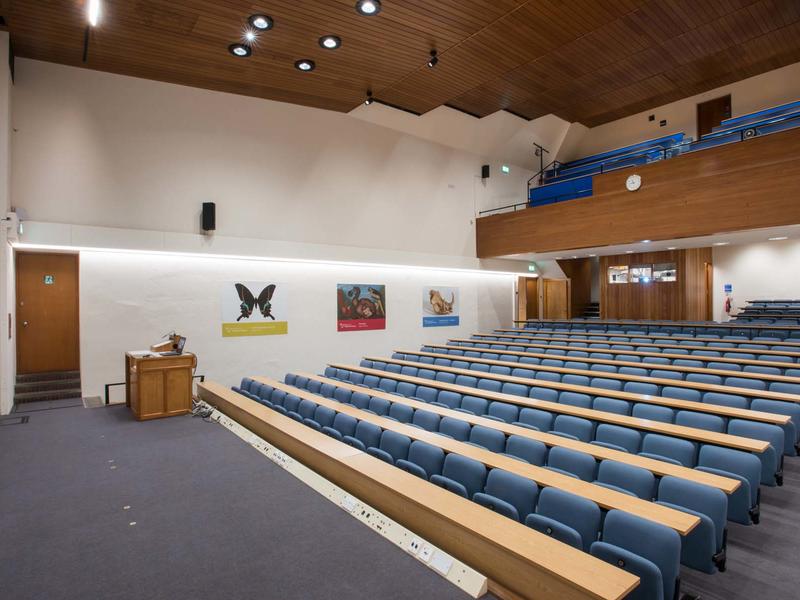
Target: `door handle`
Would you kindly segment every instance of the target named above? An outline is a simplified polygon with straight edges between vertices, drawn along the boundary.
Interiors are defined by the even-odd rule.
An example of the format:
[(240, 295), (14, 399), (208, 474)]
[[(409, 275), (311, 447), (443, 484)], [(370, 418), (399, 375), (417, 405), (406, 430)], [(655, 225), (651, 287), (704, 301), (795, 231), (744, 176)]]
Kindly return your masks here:
[(22, 323), (24, 327), (27, 327), (28, 325), (28, 321), (23, 321), (23, 323)]

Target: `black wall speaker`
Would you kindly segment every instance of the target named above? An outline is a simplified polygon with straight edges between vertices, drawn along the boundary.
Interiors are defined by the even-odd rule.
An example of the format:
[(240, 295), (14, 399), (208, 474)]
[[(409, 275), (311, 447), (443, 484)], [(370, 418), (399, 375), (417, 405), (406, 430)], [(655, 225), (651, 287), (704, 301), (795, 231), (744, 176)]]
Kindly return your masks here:
[(202, 205), (202, 229), (205, 231), (214, 231), (216, 226), (215, 209), (215, 203), (211, 202), (204, 202)]
[(484, 180), (490, 177), (490, 165), (483, 165), (482, 168), (481, 172), (481, 176)]

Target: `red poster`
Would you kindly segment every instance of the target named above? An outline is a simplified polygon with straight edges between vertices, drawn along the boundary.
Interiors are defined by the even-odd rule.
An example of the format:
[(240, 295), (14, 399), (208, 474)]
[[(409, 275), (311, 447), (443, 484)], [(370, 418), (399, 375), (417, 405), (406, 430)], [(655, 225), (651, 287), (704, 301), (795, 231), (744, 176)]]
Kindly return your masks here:
[(386, 328), (385, 285), (369, 284), (337, 284), (337, 332), (352, 331), (382, 330)]

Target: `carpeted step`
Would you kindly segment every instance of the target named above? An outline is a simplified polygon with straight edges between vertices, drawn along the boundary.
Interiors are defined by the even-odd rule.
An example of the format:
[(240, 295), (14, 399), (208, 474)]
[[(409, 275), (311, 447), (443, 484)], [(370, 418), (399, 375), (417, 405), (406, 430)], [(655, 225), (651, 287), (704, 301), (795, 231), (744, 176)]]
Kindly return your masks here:
[(69, 371), (60, 371), (23, 374), (18, 374), (16, 378), (16, 383), (24, 383), (36, 381), (44, 381), (70, 379), (80, 379), (80, 372), (76, 370), (71, 370)]
[(41, 401), (48, 400), (55, 400), (75, 398), (81, 398), (82, 392), (80, 386), (73, 388), (66, 388), (54, 390), (37, 391), (29, 392), (16, 393), (14, 397), (15, 404)]
[(58, 379), (43, 381), (29, 381), (15, 384), (15, 393), (20, 394), (29, 392), (48, 391), (67, 389), (80, 389), (81, 385), (80, 377), (72, 379)]

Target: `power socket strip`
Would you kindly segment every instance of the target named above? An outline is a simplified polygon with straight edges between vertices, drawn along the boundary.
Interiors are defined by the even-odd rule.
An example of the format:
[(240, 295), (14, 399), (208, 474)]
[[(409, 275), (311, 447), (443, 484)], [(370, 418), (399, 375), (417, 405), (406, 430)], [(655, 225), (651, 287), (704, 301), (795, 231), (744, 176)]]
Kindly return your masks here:
[(232, 432), (275, 463), (373, 530), (461, 589), (475, 599), (487, 594), (488, 582), (486, 577), (421, 537), (329, 481), (215, 409), (209, 418)]

